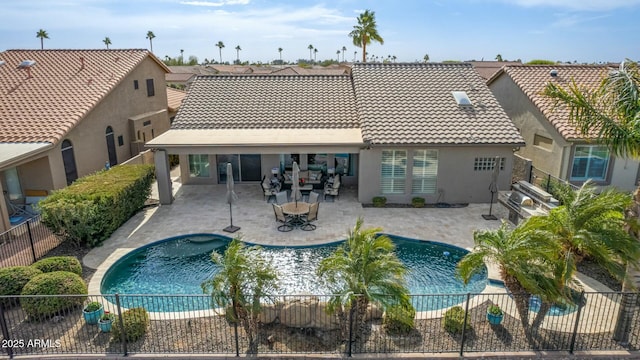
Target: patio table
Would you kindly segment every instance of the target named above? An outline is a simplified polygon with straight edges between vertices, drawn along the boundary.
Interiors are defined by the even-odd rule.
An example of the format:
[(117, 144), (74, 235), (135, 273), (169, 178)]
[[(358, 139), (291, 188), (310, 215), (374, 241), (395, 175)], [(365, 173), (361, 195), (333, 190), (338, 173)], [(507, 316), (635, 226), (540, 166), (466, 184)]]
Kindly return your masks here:
[(282, 209), (284, 214), (293, 216), (293, 219), (291, 223), (294, 227), (298, 227), (304, 223), (301, 216), (309, 213), (309, 203), (299, 201), (297, 202), (292, 202), (286, 203), (282, 205)]

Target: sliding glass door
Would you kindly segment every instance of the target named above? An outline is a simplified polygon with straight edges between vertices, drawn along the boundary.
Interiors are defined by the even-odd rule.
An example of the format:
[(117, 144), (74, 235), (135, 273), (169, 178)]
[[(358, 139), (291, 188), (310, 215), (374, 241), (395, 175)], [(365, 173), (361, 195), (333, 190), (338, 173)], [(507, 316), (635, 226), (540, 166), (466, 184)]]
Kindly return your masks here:
[(219, 183), (226, 183), (227, 176), (226, 169), (226, 165), (229, 161), (232, 165), (234, 180), (238, 182), (243, 182), (260, 181), (262, 172), (261, 169), (261, 154), (230, 154), (228, 155), (217, 155), (218, 179)]

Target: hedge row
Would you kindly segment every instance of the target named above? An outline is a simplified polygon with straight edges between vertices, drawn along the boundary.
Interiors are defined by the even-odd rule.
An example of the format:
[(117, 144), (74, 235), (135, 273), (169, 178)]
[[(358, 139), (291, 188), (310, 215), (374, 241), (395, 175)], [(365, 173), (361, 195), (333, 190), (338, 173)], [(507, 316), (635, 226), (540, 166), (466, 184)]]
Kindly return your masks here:
[(43, 222), (55, 233), (79, 244), (85, 244), (91, 247), (98, 246), (106, 239), (119, 227), (143, 207), (151, 192), (151, 185), (154, 178), (154, 167), (150, 165), (119, 165), (79, 179), (71, 185), (54, 193), (39, 203)]

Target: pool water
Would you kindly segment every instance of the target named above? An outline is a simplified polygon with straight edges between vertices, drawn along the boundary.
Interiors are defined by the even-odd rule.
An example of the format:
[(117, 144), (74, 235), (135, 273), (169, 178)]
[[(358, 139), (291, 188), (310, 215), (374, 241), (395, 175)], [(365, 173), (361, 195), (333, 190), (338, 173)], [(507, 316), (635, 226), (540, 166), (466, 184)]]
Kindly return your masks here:
[[(216, 274), (217, 267), (210, 259), (212, 250), (222, 254), (231, 239), (223, 236), (199, 234), (166, 239), (137, 249), (117, 261), (107, 272), (102, 281), (101, 290), (102, 294), (153, 294), (172, 295), (202, 294), (201, 283)], [(435, 242), (421, 241), (389, 235), (396, 245), (396, 254), (408, 267), (407, 283), (411, 294), (452, 294), (445, 297), (414, 298), (414, 305), (419, 311), (441, 309), (464, 301), (467, 293), (481, 293), (487, 284), (486, 270), (472, 278), (468, 285), (464, 285), (455, 275), (456, 263), (468, 252), (460, 248)], [(280, 295), (309, 294), (330, 294), (329, 290), (318, 283), (315, 271), (320, 261), (334, 251), (341, 241), (321, 246), (289, 247), (263, 246), (265, 255), (272, 260), (280, 275)], [(191, 299), (166, 297), (157, 299), (152, 303), (143, 305), (150, 311), (179, 311), (211, 308), (207, 297), (195, 297)], [(145, 299), (134, 297), (123, 297), (137, 304)]]

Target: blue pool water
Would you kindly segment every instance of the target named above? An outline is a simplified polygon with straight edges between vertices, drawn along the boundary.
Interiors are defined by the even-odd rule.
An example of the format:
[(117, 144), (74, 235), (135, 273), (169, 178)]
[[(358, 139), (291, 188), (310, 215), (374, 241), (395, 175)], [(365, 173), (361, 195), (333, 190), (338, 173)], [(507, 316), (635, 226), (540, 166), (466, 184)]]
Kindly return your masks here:
[[(109, 269), (102, 280), (101, 290), (102, 294), (150, 294), (175, 295), (202, 294), (201, 283), (210, 278), (218, 270), (209, 257), (212, 251), (223, 253), (231, 239), (225, 236), (198, 234), (167, 239), (144, 246), (124, 256)], [(407, 280), (411, 294), (453, 294), (446, 297), (418, 297), (413, 300), (418, 311), (441, 309), (464, 301), (467, 293), (481, 293), (487, 284), (487, 271), (473, 277), (467, 286), (456, 278), (455, 269), (457, 262), (468, 252), (464, 249), (440, 243), (415, 240), (389, 235), (395, 243), (397, 256), (410, 268)], [(329, 290), (318, 283), (315, 270), (322, 259), (334, 251), (340, 242), (319, 246), (295, 247), (263, 247), (265, 255), (272, 259), (281, 276), (280, 294), (329, 294)], [(154, 299), (152, 304), (149, 297), (123, 296), (124, 307), (143, 306), (150, 311), (175, 311), (198, 310), (212, 307), (208, 298), (203, 296), (192, 297), (172, 296)]]

